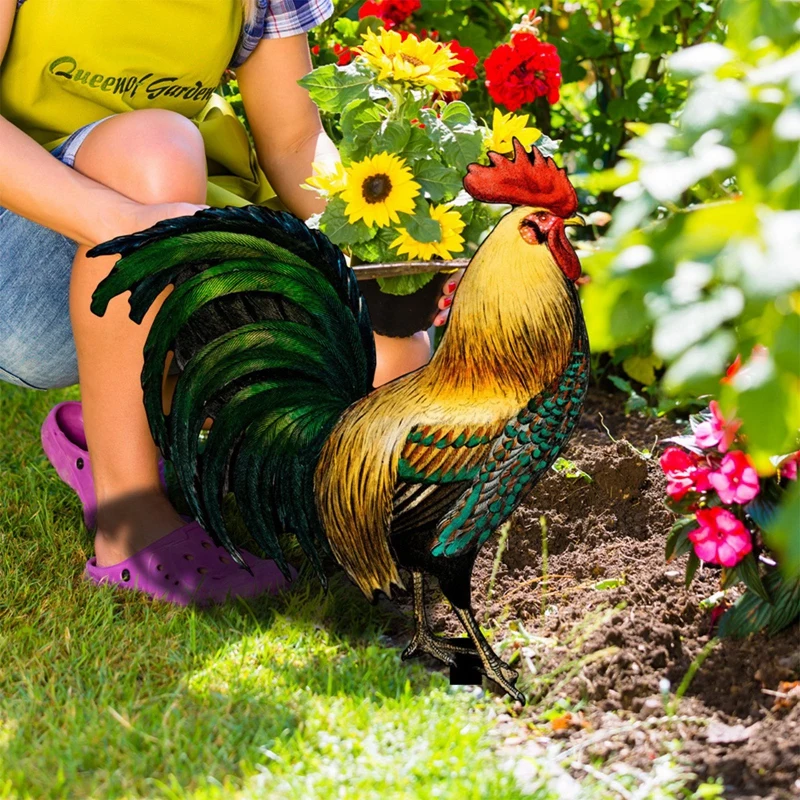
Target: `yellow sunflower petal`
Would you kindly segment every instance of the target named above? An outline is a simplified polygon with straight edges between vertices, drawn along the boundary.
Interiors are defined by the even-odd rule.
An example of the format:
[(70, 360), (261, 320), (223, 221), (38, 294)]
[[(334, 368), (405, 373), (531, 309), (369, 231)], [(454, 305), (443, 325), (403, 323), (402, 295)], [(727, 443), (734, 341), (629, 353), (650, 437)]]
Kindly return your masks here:
[(364, 43), (358, 50), (359, 55), (378, 73), (379, 80), (391, 80), (416, 86), (431, 88), (441, 92), (449, 92), (458, 91), (460, 84), (460, 75), (450, 68), (461, 62), (446, 46), (429, 39), (419, 41), (415, 35), (408, 35), (404, 41), (398, 32), (381, 29), (379, 33), (371, 30), (362, 35)]
[(311, 189), (329, 195), (335, 195), (343, 191), (346, 186), (347, 179), (345, 169), (341, 162), (337, 162), (333, 165), (328, 162), (312, 162), (313, 175), (302, 184), (302, 188)]
[(513, 147), (512, 139), (516, 137), (527, 148), (541, 137), (541, 131), (537, 128), (527, 126), (530, 115), (516, 115), (512, 113), (504, 114), (495, 108), (494, 110), (491, 133), (486, 142), (488, 149), (502, 154), (512, 153)]

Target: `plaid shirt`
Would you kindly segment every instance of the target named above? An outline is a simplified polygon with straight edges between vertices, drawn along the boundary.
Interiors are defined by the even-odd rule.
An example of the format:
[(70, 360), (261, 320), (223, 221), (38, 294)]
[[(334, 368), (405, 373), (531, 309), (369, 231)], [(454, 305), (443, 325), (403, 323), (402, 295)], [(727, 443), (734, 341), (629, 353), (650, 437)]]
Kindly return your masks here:
[(252, 52), (262, 38), (282, 38), (307, 32), (329, 18), (333, 12), (333, 0), (257, 0), (257, 14), (251, 25), (245, 24), (231, 67), (240, 66)]
[[(240, 66), (254, 50), (261, 38), (283, 38), (307, 32), (329, 18), (333, 12), (333, 0), (257, 0), (257, 12), (251, 24), (245, 24), (233, 59), (231, 63), (232, 67)], [(26, 0), (17, 0), (18, 9)]]

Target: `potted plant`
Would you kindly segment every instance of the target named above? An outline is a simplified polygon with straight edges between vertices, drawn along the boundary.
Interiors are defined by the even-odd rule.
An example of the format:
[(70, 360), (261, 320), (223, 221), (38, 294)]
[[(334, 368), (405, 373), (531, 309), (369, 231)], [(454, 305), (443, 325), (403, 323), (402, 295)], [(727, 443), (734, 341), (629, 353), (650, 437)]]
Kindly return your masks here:
[(503, 114), (495, 109), (492, 127), (476, 120), (468, 106), (458, 99), (468, 76), (474, 76), (474, 64), (456, 55), (449, 45), (406, 32), (365, 26), (362, 45), (349, 52), (347, 63), (330, 63), (317, 68), (300, 81), (320, 109), (326, 126), (336, 139), (342, 162), (332, 165), (316, 163), (306, 186), (329, 198), (325, 211), (310, 222), (350, 254), (379, 334), (405, 337), (432, 325), (442, 287), (449, 275), (466, 262), (495, 221), (498, 209), (476, 201), (461, 188), (469, 163), (484, 161), (488, 150), (510, 154), (514, 136), (526, 146), (535, 143), (545, 152), (553, 152), (553, 143), (538, 130), (527, 125), (528, 115)]

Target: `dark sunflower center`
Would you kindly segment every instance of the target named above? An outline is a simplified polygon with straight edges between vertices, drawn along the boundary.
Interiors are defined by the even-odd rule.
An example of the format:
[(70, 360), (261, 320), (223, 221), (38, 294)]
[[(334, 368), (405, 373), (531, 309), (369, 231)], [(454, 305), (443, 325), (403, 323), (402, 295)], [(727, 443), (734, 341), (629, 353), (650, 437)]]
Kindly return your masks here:
[(364, 180), (362, 187), (362, 194), (365, 201), (371, 204), (380, 202), (386, 199), (389, 195), (392, 188), (392, 184), (390, 178), (385, 174), (378, 174), (371, 176)]
[(423, 61), (416, 57), (411, 55), (406, 54), (402, 54), (402, 58), (407, 62), (415, 66), (421, 66), (423, 63)]

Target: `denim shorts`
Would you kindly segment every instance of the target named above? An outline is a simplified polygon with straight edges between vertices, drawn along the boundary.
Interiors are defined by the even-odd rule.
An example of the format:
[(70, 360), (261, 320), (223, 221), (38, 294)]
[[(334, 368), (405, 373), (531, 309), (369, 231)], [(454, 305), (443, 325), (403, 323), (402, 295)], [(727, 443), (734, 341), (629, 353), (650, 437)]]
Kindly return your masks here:
[[(43, 390), (70, 386), (78, 383), (77, 358), (69, 311), (69, 290), (72, 265), (78, 245), (63, 235), (0, 207), (0, 380), (24, 387)], [(76, 131), (64, 142), (52, 151), (52, 155), (72, 167), (78, 149), (91, 129), (104, 120), (99, 120)]]

